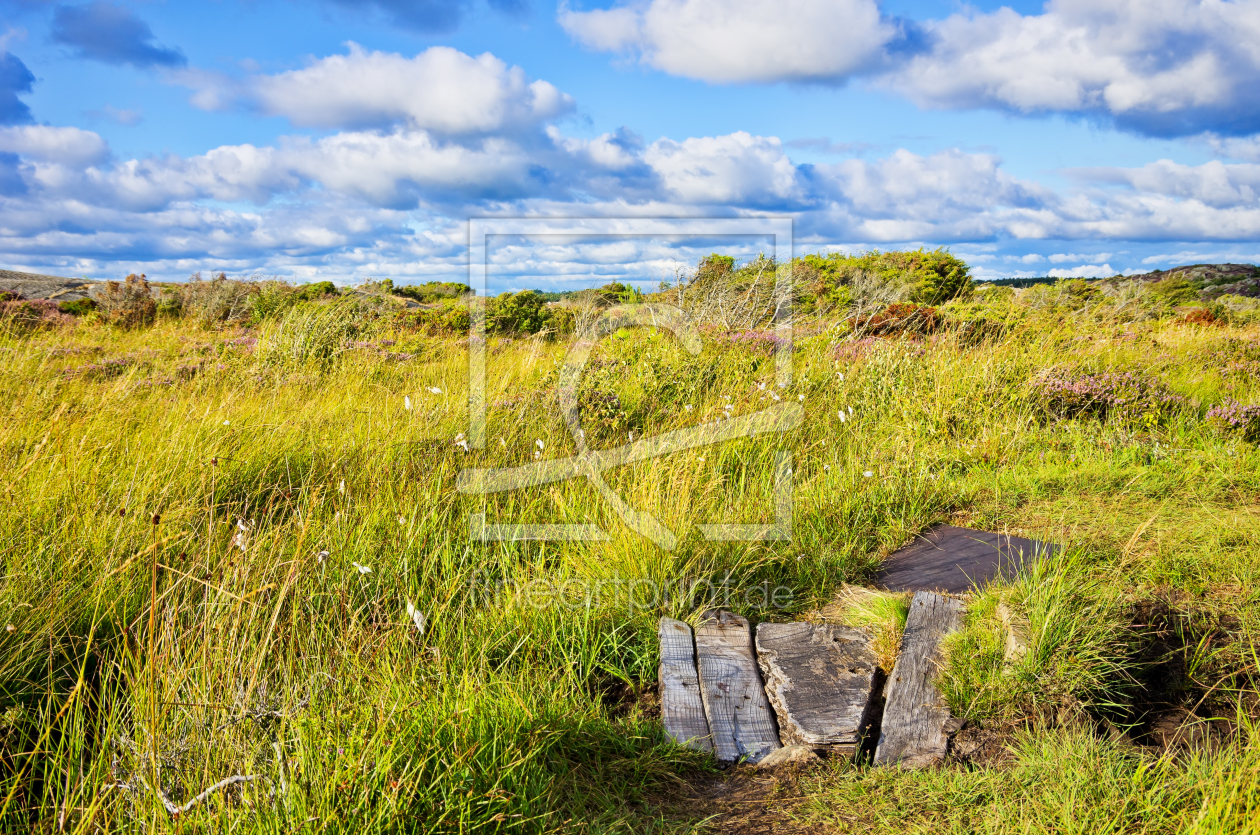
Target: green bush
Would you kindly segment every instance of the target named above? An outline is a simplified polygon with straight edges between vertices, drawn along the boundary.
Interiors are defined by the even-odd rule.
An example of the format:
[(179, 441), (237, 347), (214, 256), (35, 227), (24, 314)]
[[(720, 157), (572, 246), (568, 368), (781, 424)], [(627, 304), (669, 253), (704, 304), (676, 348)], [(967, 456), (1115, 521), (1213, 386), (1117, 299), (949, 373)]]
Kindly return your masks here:
[(63, 301), (58, 304), (58, 308), (61, 312), (78, 317), (84, 316), (96, 310), (98, 306), (94, 299), (88, 298), (84, 298), (72, 301)]
[(456, 299), (472, 291), (467, 284), (456, 282), (430, 282), (420, 285), (393, 286), (391, 280), (392, 294), (398, 296), (409, 298), (422, 303), (432, 303), (447, 300)]
[(972, 288), (972, 280), (965, 262), (943, 249), (929, 251), (920, 249), (913, 251), (881, 252), (877, 250), (852, 256), (841, 253), (805, 256), (798, 262), (810, 270), (811, 290), (817, 297), (824, 297), (838, 286), (851, 284), (859, 274), (872, 273), (886, 280), (896, 280), (907, 286), (909, 300), (921, 304), (938, 305), (956, 298), (969, 296)]
[(546, 331), (555, 335), (572, 332), (575, 321), (575, 315), (571, 308), (559, 306), (548, 306), (540, 294), (532, 290), (525, 290), (515, 293), (508, 293), (486, 299), (486, 331), (493, 334), (533, 334)]

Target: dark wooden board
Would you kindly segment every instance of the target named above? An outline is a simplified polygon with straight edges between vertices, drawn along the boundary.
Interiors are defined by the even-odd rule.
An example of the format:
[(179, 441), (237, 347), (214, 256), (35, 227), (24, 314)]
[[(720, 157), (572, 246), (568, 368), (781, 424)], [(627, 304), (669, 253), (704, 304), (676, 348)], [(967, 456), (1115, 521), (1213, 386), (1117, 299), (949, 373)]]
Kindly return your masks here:
[(719, 762), (734, 762), (742, 758), (754, 764), (781, 746), (774, 717), (769, 706), (754, 656), (751, 632), (747, 620), (730, 612), (709, 612), (695, 632), (697, 662), (702, 699), (712, 736), (715, 756)]
[(894, 592), (927, 590), (958, 594), (980, 586), (999, 576), (1012, 576), (1018, 568), (1051, 551), (1054, 547), (1029, 539), (945, 525), (939, 525), (916, 537), (914, 542), (889, 555), (875, 576), (876, 585)]
[(837, 625), (797, 623), (760, 623), (755, 631), (758, 662), (764, 675), (767, 697), (777, 716), (781, 742), (785, 745), (803, 745), (851, 756), (859, 744), (866, 725), (874, 691), (878, 667), (871, 645), (871, 637), (863, 631)]
[(949, 710), (934, 683), (940, 664), (940, 642), (947, 635), (962, 627), (962, 602), (921, 590), (913, 596), (898, 658), (889, 677), (880, 735), (874, 759), (876, 765), (926, 766), (943, 758), (949, 749), (946, 725), (950, 718)]
[(699, 750), (712, 753), (713, 746), (708, 723), (705, 715), (701, 696), (691, 628), (686, 623), (663, 616), (658, 625), (661, 659), (659, 669), (659, 680), (662, 716), (665, 730), (677, 742)]

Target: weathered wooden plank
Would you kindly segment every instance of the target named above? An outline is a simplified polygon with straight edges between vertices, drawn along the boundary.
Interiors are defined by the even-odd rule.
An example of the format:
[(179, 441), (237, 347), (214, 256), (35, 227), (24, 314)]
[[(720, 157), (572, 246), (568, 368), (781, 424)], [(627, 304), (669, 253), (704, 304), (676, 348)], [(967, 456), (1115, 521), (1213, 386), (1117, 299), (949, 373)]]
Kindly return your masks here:
[(907, 767), (923, 767), (944, 758), (948, 749), (948, 735), (946, 725), (950, 718), (948, 707), (933, 683), (941, 662), (940, 643), (945, 636), (961, 628), (963, 607), (960, 601), (927, 592), (917, 592), (912, 599), (899, 655), (889, 679), (880, 735), (874, 759), (876, 765), (897, 764)]
[(1054, 550), (1053, 546), (1030, 539), (939, 524), (915, 538), (914, 542), (888, 556), (875, 576), (876, 585), (891, 591), (938, 591), (958, 594), (980, 586), (997, 577), (1011, 576), (1021, 567)]
[(713, 744), (701, 697), (691, 628), (686, 623), (663, 616), (658, 625), (660, 648), (659, 684), (662, 714), (665, 729), (675, 741), (701, 751), (713, 752)]
[(780, 746), (775, 720), (767, 700), (753, 654), (752, 637), (747, 619), (729, 612), (709, 612), (695, 633), (698, 668), (702, 698), (712, 735), (715, 755), (720, 762), (734, 762), (743, 757), (754, 764)]
[(777, 716), (781, 742), (785, 745), (804, 745), (845, 755), (854, 754), (865, 729), (875, 687), (878, 666), (871, 645), (871, 637), (863, 631), (838, 625), (798, 623), (760, 623), (755, 631), (758, 662), (764, 675), (768, 699)]

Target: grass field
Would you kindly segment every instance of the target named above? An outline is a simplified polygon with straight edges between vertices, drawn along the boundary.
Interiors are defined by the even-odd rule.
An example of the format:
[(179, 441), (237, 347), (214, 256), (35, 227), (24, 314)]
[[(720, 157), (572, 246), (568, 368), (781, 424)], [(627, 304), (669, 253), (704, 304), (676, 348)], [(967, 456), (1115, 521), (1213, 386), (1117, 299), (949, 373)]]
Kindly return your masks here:
[[(584, 479), (480, 497), (454, 489), (461, 469), (523, 464), (573, 454), (555, 394), (567, 341), (497, 337), (488, 346), (487, 447), (467, 450), (467, 340), (426, 335), (389, 317), (363, 318), (347, 302), (308, 300), (245, 326), (201, 327), (184, 317), (129, 330), (87, 318), (38, 328), (0, 327), (0, 560), (0, 825), (12, 832), (740, 832), (738, 818), (687, 797), (695, 784), (718, 779), (711, 761), (667, 743), (654, 712), (657, 618), (694, 618), (710, 599), (687, 592), (697, 580), (750, 620), (798, 618), (865, 580), (884, 555), (936, 520), (1052, 540), (1063, 550), (1013, 583), (988, 588), (970, 602), (966, 630), (952, 640), (942, 686), (978, 753), (922, 773), (831, 761), (800, 776), (779, 831), (1254, 832), (1260, 830), (1260, 717), (1256, 686), (1260, 578), (1260, 418), (1220, 419), (1216, 406), (1260, 403), (1260, 325), (1241, 317), (1193, 325), (1168, 308), (1044, 289), (943, 305), (937, 334), (865, 336), (840, 314), (800, 323), (789, 388), (776, 388), (771, 340), (708, 338), (698, 357), (653, 330), (622, 331), (599, 343), (582, 381), (583, 426), (597, 448), (759, 410), (779, 399), (804, 406), (799, 429), (641, 461), (605, 473), (612, 490), (680, 535), (670, 552), (630, 530)], [(793, 451), (794, 529), (791, 542), (713, 543), (700, 537), (697, 523), (772, 523), (775, 454)], [(607, 541), (482, 543), (468, 537), (470, 513), (506, 523), (599, 523)], [(1019, 612), (1030, 634), (1027, 654), (1006, 662), (998, 603)]]

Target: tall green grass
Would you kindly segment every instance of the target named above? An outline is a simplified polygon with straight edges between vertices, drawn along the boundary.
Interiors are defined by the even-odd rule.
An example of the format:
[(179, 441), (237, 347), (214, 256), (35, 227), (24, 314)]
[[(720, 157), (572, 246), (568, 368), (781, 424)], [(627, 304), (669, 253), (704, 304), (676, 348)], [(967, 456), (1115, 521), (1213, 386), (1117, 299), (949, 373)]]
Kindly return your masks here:
[[(979, 600), (951, 663), (951, 698), (980, 722), (1014, 705), (1043, 719), (1123, 711), (1140, 673), (1128, 605), (1166, 585), (1196, 595), (1228, 621), (1220, 640), (1239, 648), (1255, 633), (1243, 590), (1255, 587), (1260, 455), (1205, 428), (1197, 405), (1155, 428), (1045, 420), (1027, 383), (1047, 366), (1126, 367), (1161, 374), (1183, 394), (1203, 400), (1220, 391), (1212, 346), (1225, 338), (1255, 342), (1254, 328), (1215, 333), (1158, 322), (1139, 325), (1157, 348), (1136, 347), (1109, 324), (1037, 313), (1002, 339), (854, 342), (840, 329), (824, 329), (797, 343), (792, 386), (777, 390), (770, 353), (711, 342), (697, 358), (656, 333), (627, 331), (605, 341), (593, 357), (585, 392), (616, 398), (591, 433), (608, 445), (795, 400), (806, 410), (800, 430), (642, 461), (605, 474), (614, 491), (679, 534), (678, 548), (666, 552), (629, 530), (582, 480), (481, 497), (455, 491), (462, 468), (518, 465), (573, 453), (554, 395), (565, 345), (530, 338), (490, 344), (487, 449), (468, 451), (466, 346), (398, 332), (336, 304), (296, 306), (243, 339), (166, 322), (137, 333), (99, 326), (0, 336), (4, 421), (0, 423), (0, 613), (0, 821), (6, 831), (510, 832), (691, 830), (694, 821), (667, 819), (651, 801), (682, 775), (712, 765), (669, 743), (640, 695), (656, 678), (655, 620), (663, 614), (689, 618), (714, 600), (676, 592), (698, 581), (753, 619), (791, 619), (827, 602), (843, 583), (861, 583), (882, 557), (929, 523), (949, 517), (1036, 534), (1065, 546), (1064, 557)], [(782, 446), (794, 452), (794, 536), (790, 542), (714, 543), (701, 538), (696, 523), (772, 523), (774, 458)], [(501, 522), (596, 522), (608, 532), (607, 542), (470, 542), (470, 514)], [(1201, 824), (1207, 832), (1255, 798), (1253, 758), (1238, 745), (1197, 761), (1159, 766), (1190, 787), (1231, 763), (1252, 779)], [(1000, 592), (1026, 612), (1036, 635), (1032, 651), (1014, 672), (994, 660), (987, 614)], [(1206, 679), (1245, 670), (1242, 650), (1203, 649), (1196, 674)], [(969, 778), (890, 776), (858, 771), (836, 778), (859, 785)], [(993, 795), (1005, 822), (1018, 819), (1014, 792)], [(178, 815), (172, 812), (232, 775), (253, 778), (224, 786)], [(1049, 729), (1029, 736), (1029, 752), (1052, 744)], [(1163, 518), (1126, 544), (1156, 506)], [(1233, 396), (1256, 396), (1256, 382), (1234, 383)]]

